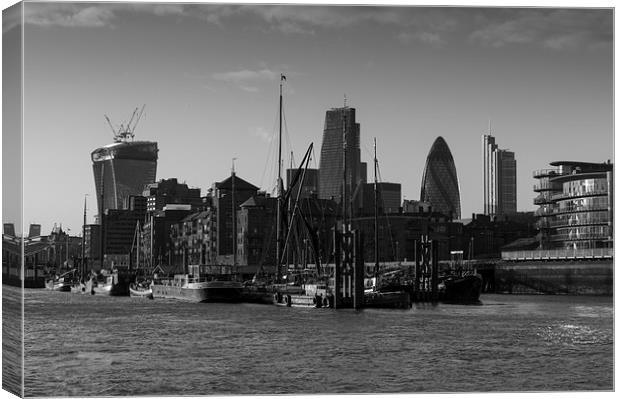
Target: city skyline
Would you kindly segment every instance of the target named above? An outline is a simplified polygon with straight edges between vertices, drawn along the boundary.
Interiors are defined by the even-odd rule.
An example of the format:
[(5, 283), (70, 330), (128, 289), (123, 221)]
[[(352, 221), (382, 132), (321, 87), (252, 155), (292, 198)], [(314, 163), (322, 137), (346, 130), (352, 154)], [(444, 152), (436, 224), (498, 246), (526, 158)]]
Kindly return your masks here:
[[(113, 141), (104, 113), (116, 123), (126, 122), (135, 108), (146, 104), (145, 115), (135, 130), (136, 140), (157, 141), (160, 149), (156, 180), (175, 177), (205, 193), (212, 184), (229, 176), (233, 157), (237, 176), (270, 192), (274, 192), (279, 75), (288, 76), (284, 86), (285, 133), (284, 168), (289, 166), (288, 154), (293, 150), (298, 163), (310, 142), (314, 142), (315, 158), (309, 166), (318, 167), (325, 112), (344, 104), (356, 109), (356, 122), (360, 124), (361, 162), (372, 163), (372, 139), (376, 137), (382, 181), (402, 184), (403, 199), (418, 199), (426, 155), (436, 137), (444, 136), (453, 155), (460, 184), (462, 218), (483, 212), (481, 139), (491, 119), (493, 136), (518, 159), (517, 182), (518, 212), (535, 210), (532, 172), (560, 159), (599, 163), (613, 158), (612, 10), (552, 9), (290, 6), (167, 4), (26, 3), (25, 7), (24, 124), (24, 228), (39, 222), (45, 235), (56, 222), (70, 228), (73, 235), (81, 230), (84, 194), (88, 194), (88, 224), (97, 212), (90, 152)], [(4, 204), (3, 221), (10, 222), (11, 207)]]

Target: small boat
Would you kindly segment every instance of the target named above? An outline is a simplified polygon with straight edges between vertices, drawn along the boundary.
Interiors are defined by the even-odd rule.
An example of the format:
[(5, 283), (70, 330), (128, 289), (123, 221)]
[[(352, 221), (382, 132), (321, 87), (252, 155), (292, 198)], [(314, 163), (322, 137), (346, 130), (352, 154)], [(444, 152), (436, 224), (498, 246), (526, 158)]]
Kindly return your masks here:
[(90, 283), (88, 282), (77, 281), (72, 284), (71, 289), (70, 289), (72, 293), (81, 294), (92, 294), (92, 288)]
[(65, 292), (70, 292), (72, 286), (74, 282), (74, 275), (76, 270), (74, 269), (57, 276), (54, 276), (46, 280), (45, 286), (49, 290)]
[(407, 309), (411, 308), (411, 296), (407, 286), (405, 285), (396, 285), (392, 284), (381, 287), (377, 287), (377, 278), (375, 277), (366, 280), (366, 287), (364, 291), (364, 308), (384, 308)]
[(129, 295), (129, 275), (115, 271), (108, 273), (104, 273), (100, 275), (95, 279), (91, 279), (92, 286), (91, 291), (94, 295), (123, 296)]
[(141, 281), (137, 281), (130, 284), (129, 288), (129, 292), (131, 297), (153, 299), (153, 294), (151, 285), (151, 281), (147, 280), (143, 280)]
[(280, 284), (274, 285), (273, 303), (278, 306), (297, 307), (330, 308), (334, 308), (334, 298), (333, 294), (326, 284), (321, 282), (313, 283), (305, 282), (300, 284)]

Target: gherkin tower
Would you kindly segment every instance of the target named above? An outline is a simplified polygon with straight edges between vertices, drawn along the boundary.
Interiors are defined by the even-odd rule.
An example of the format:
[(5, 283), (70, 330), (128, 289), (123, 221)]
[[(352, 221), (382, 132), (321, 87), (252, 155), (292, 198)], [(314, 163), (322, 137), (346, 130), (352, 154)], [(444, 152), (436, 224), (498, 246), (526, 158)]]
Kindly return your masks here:
[(422, 180), (420, 201), (429, 203), (434, 211), (442, 213), (456, 219), (460, 219), (461, 214), (459, 184), (453, 158), (449, 148), (445, 140), (441, 136), (436, 139), (431, 148), (427, 158)]

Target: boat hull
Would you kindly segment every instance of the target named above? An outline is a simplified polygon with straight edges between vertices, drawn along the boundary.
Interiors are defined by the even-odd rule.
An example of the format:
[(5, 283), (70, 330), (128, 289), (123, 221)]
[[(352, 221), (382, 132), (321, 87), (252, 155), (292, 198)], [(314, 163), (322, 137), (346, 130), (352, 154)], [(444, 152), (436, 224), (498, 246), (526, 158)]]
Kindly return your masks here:
[(184, 287), (154, 283), (151, 286), (153, 299), (154, 298), (175, 299), (196, 302), (203, 302), (207, 301), (207, 290), (206, 286)]
[(148, 288), (144, 287), (138, 287), (131, 285), (130, 285), (129, 289), (130, 297), (141, 298), (149, 299), (153, 299), (153, 295), (152, 288), (149, 286)]
[(274, 293), (272, 287), (270, 290), (269, 286), (244, 286), (241, 292), (241, 301), (247, 303), (270, 304), (274, 304)]
[(64, 292), (68, 292), (71, 291), (71, 283), (69, 282), (63, 282), (48, 280), (46, 283), (46, 288), (49, 290)]
[(404, 291), (386, 292), (377, 291), (379, 292), (364, 293), (364, 308), (384, 308), (405, 309), (409, 309), (411, 306), (411, 298), (409, 293)]
[(478, 303), (482, 288), (482, 277), (478, 274), (473, 275), (468, 275), (460, 277), (452, 277), (444, 280), (445, 289), (445, 293), (443, 297), (443, 301), (449, 303)]
[(125, 296), (129, 295), (129, 290), (127, 284), (118, 283), (120, 284), (101, 284), (93, 285), (92, 290), (93, 295), (113, 296)]

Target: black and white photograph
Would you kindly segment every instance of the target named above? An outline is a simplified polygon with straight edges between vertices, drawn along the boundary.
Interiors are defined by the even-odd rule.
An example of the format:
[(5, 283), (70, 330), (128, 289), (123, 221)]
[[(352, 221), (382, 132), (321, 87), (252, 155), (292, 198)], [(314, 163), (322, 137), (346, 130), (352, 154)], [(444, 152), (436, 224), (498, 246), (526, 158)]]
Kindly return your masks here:
[(2, 390), (5, 397), (133, 397), (439, 394), (611, 394), (615, 391), (614, 310), (614, 29), (614, 4), (392, 3), (296, 3), (40, 1), (2, 1)]

